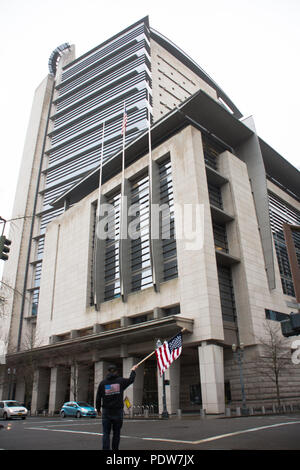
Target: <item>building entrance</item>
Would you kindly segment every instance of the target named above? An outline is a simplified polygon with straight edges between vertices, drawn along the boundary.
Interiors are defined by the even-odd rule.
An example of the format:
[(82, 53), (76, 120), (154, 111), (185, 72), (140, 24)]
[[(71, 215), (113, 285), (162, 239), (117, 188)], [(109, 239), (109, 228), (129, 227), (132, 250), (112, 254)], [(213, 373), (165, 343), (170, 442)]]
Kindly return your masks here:
[(144, 376), (143, 399), (143, 406), (153, 407), (154, 413), (158, 412), (158, 398), (157, 375), (157, 362), (148, 360), (144, 368)]

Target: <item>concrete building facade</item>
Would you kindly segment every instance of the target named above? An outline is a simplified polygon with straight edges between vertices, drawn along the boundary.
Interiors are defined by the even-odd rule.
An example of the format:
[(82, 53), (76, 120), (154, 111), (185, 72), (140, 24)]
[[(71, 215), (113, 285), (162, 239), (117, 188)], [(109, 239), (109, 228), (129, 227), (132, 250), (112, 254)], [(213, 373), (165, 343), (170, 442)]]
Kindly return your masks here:
[[(193, 411), (203, 408), (209, 413), (224, 413), (226, 403), (240, 403), (242, 399), (239, 366), (231, 348), (233, 344), (244, 347), (243, 368), (247, 402), (252, 404), (274, 402), (277, 391), (262, 365), (264, 341), (268, 339), (268, 325), (279, 325), (278, 320), (299, 309), (281, 224), (300, 225), (299, 172), (257, 135), (252, 118), (245, 119), (228, 97), (208, 75), (176, 46), (149, 26), (147, 17), (77, 59), (73, 46), (63, 45), (50, 58), (50, 73), (37, 90), (32, 110), (14, 211), (14, 215), (34, 215), (17, 221), (10, 258), (5, 267), (4, 278), (15, 289), (6, 304), (6, 330), (1, 333), (7, 347), (0, 385), (2, 395), (30, 403), (32, 413), (46, 410), (51, 414), (57, 412), (65, 400), (74, 399), (93, 402), (99, 381), (105, 376), (108, 363), (115, 362), (123, 375), (155, 349), (157, 340), (169, 339), (183, 328), (183, 352), (165, 373), (170, 385), (166, 387), (168, 412)], [(137, 369), (137, 379), (127, 394), (132, 405), (162, 410), (162, 384), (153, 355)], [(281, 398), (288, 402), (300, 402), (300, 372), (287, 355), (281, 388)], [(125, 168), (122, 168), (122, 125), (124, 101), (128, 112), (125, 146)], [(102, 182), (99, 188), (99, 158), (103, 148)], [(294, 236), (295, 252), (300, 253), (299, 239)], [(291, 339), (284, 346), (290, 347)]]

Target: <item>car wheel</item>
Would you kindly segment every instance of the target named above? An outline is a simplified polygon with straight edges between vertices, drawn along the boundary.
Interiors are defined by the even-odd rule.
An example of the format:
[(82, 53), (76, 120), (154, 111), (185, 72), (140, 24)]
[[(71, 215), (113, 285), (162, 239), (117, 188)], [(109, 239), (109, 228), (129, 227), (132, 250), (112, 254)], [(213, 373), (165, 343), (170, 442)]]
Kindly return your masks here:
[(77, 411), (76, 414), (76, 418), (80, 418), (81, 416), (81, 415), (80, 411)]
[(4, 420), (8, 420), (8, 415), (5, 411), (3, 414), (3, 418)]
[(23, 418), (22, 416), (22, 420), (25, 420), (26, 419), (25, 415)]
[(62, 418), (65, 418), (66, 416), (65, 412), (63, 411), (62, 410), (60, 414)]

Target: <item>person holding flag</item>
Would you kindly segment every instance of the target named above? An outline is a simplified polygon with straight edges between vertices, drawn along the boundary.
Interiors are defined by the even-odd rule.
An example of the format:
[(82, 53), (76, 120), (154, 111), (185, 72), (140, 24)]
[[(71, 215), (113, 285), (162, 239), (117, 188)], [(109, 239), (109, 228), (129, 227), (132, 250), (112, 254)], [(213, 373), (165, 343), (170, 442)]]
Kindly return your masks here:
[(137, 364), (132, 367), (129, 378), (124, 378), (119, 376), (115, 365), (108, 366), (108, 374), (106, 378), (100, 382), (97, 390), (96, 399), (96, 408), (99, 415), (102, 406), (103, 443), (103, 450), (110, 450), (110, 437), (111, 429), (113, 429), (112, 450), (118, 450), (120, 441), (120, 433), (123, 422), (123, 416), (124, 400), (123, 393), (126, 388), (134, 382), (136, 375), (136, 369), (150, 357), (155, 353), (161, 377), (167, 368), (179, 357), (182, 351), (182, 333), (186, 330), (184, 329), (169, 340), (159, 346)]
[(113, 430), (112, 445), (112, 450), (118, 450), (120, 441), (120, 433), (123, 422), (123, 414), (124, 400), (123, 393), (126, 388), (134, 382), (136, 374), (135, 372), (137, 365), (132, 367), (129, 378), (124, 378), (119, 376), (116, 365), (111, 364), (108, 368), (108, 373), (105, 379), (100, 382), (96, 396), (96, 408), (99, 415), (102, 406), (102, 415), (103, 437), (102, 443), (103, 445), (103, 450), (110, 450), (110, 437), (111, 429)]

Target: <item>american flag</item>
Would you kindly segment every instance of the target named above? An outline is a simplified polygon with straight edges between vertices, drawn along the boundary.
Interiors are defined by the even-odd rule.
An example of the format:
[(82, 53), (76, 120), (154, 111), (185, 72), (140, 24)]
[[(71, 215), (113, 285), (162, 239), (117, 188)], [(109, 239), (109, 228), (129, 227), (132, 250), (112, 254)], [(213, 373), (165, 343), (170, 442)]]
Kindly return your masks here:
[(126, 131), (127, 121), (128, 120), (127, 111), (125, 103), (124, 104), (123, 120), (122, 123), (122, 135), (124, 135)]
[(160, 373), (161, 376), (165, 371), (171, 364), (174, 361), (179, 357), (182, 351), (182, 335), (183, 334), (179, 333), (168, 341), (165, 341), (161, 346), (157, 348), (155, 352)]

